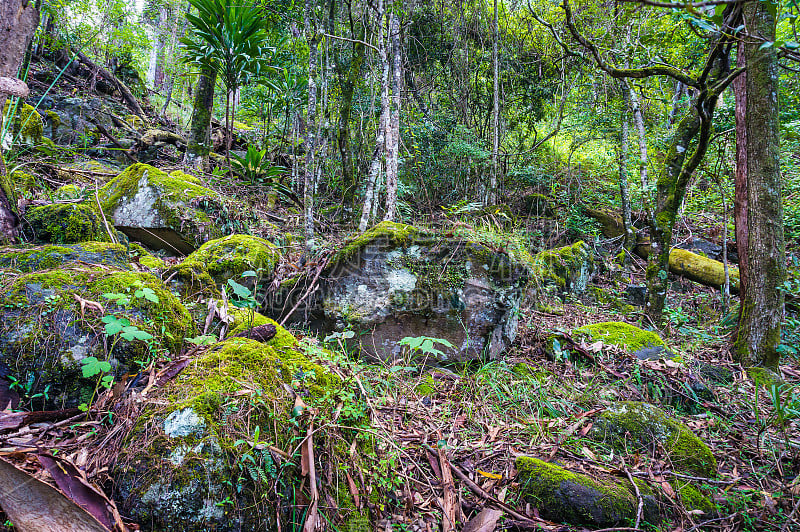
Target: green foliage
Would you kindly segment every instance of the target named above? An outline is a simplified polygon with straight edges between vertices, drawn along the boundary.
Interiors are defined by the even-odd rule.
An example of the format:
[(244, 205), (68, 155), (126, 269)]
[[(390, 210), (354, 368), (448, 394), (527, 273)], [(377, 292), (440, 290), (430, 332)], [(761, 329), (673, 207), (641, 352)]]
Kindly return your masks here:
[(286, 172), (286, 168), (281, 166), (273, 165), (267, 156), (267, 149), (259, 150), (252, 145), (248, 145), (247, 151), (244, 156), (233, 155), (233, 166), (240, 172), (242, 176), (252, 184), (271, 185), (276, 184), (278, 178)]

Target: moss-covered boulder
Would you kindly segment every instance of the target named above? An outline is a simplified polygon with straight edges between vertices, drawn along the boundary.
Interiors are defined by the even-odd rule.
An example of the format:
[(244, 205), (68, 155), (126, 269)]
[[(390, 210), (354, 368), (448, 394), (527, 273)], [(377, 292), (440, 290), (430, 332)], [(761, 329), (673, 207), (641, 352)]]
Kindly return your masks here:
[[(341, 386), (341, 381), (297, 348), (297, 341), (285, 332), (265, 344), (244, 338), (234, 338), (215, 345), (204, 352), (166, 387), (155, 391), (135, 428), (130, 434), (113, 472), (118, 490), (115, 496), (124, 511), (140, 523), (144, 530), (177, 531), (254, 531), (279, 529), (276, 517), (280, 515), (282, 529), (292, 530), (292, 515), (277, 511), (279, 493), (293, 493), (300, 485), (300, 472), (283, 461), (294, 453), (305, 432), (303, 408), (296, 406), (290, 389), (303, 397), (303, 402), (311, 407), (324, 407), (318, 401)], [(340, 522), (339, 509), (321, 510), (332, 523)], [(314, 436), (317, 446), (324, 446), (325, 430)], [(280, 449), (283, 454), (277, 454), (268, 447)]]
[(217, 283), (223, 283), (229, 279), (234, 278), (241, 283), (246, 284), (241, 275), (248, 270), (255, 271), (259, 277), (270, 277), (280, 256), (279, 249), (273, 244), (261, 238), (250, 235), (236, 234), (207, 242), (186, 258), (184, 262), (190, 263), (195, 262), (203, 266)]
[(25, 216), (37, 241), (61, 244), (67, 244), (91, 241), (111, 241), (98, 210), (87, 204), (81, 203), (57, 203), (33, 207), (28, 210)]
[[(11, 132), (13, 136), (14, 142), (32, 146), (36, 146), (41, 144), (44, 130), (44, 123), (40, 114), (34, 107), (26, 103), (19, 103), (16, 107), (16, 111), (13, 117), (13, 128)], [(4, 114), (9, 115), (11, 102), (7, 101), (3, 110)]]
[(552, 200), (544, 194), (533, 192), (522, 196), (517, 201), (516, 206), (518, 211), (522, 216), (545, 217), (549, 217), (554, 215), (555, 211)]
[(85, 243), (60, 246), (58, 245), (0, 247), (0, 269), (14, 270), (25, 273), (56, 268), (68, 264), (83, 263), (87, 265), (101, 265), (122, 270), (129, 270), (132, 257), (129, 250), (124, 245), (105, 242), (83, 242)]
[[(638, 501), (634, 489), (627, 480), (616, 479), (611, 477), (590, 477), (583, 474), (571, 472), (564, 468), (535, 458), (522, 456), (517, 458), (516, 463), (521, 496), (533, 507), (537, 508), (541, 516), (551, 520), (580, 525), (606, 527), (636, 520)], [(637, 481), (637, 486), (644, 502), (644, 521), (656, 525), (660, 520), (656, 498), (651, 490), (645, 483)]]
[[(667, 352), (667, 347), (665, 343), (655, 332), (643, 330), (633, 325), (623, 322), (601, 322), (576, 328), (572, 334), (581, 337), (585, 337), (593, 341), (601, 341), (605, 344), (614, 345), (623, 349), (631, 354), (643, 353), (647, 350), (655, 350), (661, 352)], [(651, 358), (643, 356), (641, 358)]]
[(178, 353), (185, 338), (197, 334), (189, 314), (177, 298), (166, 289), (159, 279), (149, 274), (83, 265), (77, 266), (62, 266), (56, 270), (15, 275), (6, 270), (3, 275), (3, 290), (0, 294), (0, 360), (10, 368), (10, 375), (25, 386), (27, 397), (42, 393), (35, 407), (52, 407), (75, 406), (90, 399), (100, 374), (88, 379), (82, 376), (82, 361), (88, 357), (110, 361), (115, 376), (138, 371), (138, 362), (145, 363), (164, 349)]
[(655, 406), (640, 402), (620, 402), (607, 409), (596, 418), (592, 431), (593, 438), (606, 442), (621, 452), (644, 454), (658, 454), (662, 448), (666, 454), (659, 457), (670, 461), (674, 470), (687, 472), (702, 477), (712, 477), (716, 475), (717, 462), (709, 447), (685, 425), (672, 418)]
[(100, 189), (99, 194), (104, 212), (112, 219), (115, 226), (135, 241), (141, 242), (152, 249), (162, 249), (171, 253), (189, 254), (209, 240), (223, 236), (223, 232), (216, 224), (213, 217), (220, 209), (219, 196), (213, 191), (194, 182), (175, 177), (149, 165), (138, 163), (129, 167)]
[(554, 291), (561, 295), (569, 293), (578, 294), (585, 291), (596, 270), (595, 259), (595, 253), (589, 245), (581, 240), (569, 246), (542, 251), (534, 256), (534, 275), (532, 288), (536, 290), (537, 298), (541, 299), (544, 294)]
[(355, 330), (363, 352), (386, 360), (403, 354), (399, 341), (406, 337), (425, 336), (447, 340), (453, 347), (439, 346), (441, 354), (413, 353), (413, 357), (430, 355), (427, 361), (453, 363), (496, 358), (516, 337), (518, 311), (529, 273), (528, 265), (514, 258), (506, 248), (483, 241), (479, 235), (439, 235), (401, 223), (383, 222), (344, 245), (333, 258), (328, 269), (319, 277), (323, 280), (320, 301), (321, 319), (327, 331)]

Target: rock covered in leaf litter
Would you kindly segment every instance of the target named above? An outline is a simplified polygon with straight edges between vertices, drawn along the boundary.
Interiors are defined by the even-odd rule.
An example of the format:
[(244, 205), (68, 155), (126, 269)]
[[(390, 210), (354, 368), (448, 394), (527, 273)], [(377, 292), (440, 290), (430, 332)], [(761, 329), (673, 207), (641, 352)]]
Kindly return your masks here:
[[(635, 489), (627, 479), (623, 480), (610, 477), (598, 477), (572, 472), (558, 465), (545, 462), (536, 458), (521, 456), (516, 459), (520, 495), (544, 517), (550, 520), (581, 525), (607, 527), (637, 519), (638, 501)], [(644, 482), (636, 481), (643, 503), (643, 521), (656, 525), (660, 520), (657, 500), (654, 493)]]
[(114, 225), (131, 239), (142, 243), (152, 249), (162, 249), (170, 253), (188, 254), (209, 240), (223, 236), (222, 231), (213, 218), (221, 209), (219, 196), (211, 190), (199, 184), (195, 179), (187, 179), (183, 173), (168, 174), (150, 165), (138, 163), (129, 167), (101, 188), (99, 194), (103, 209)]
[(479, 238), (454, 234), (444, 237), (412, 226), (390, 222), (382, 222), (345, 245), (333, 258), (328, 269), (323, 274), (322, 293), (320, 304), (327, 331), (354, 330), (362, 351), (382, 359), (389, 359), (400, 355), (402, 346), (398, 342), (405, 337), (429, 337), (447, 340), (453, 347), (437, 344), (442, 353), (430, 358), (429, 362), (456, 363), (495, 358), (515, 339), (519, 309), (529, 277), (530, 266), (521, 259), (512, 257), (512, 251), (499, 249)]
[(710, 448), (685, 425), (669, 416), (662, 410), (650, 404), (641, 402), (625, 401), (611, 406), (595, 419), (591, 434), (594, 439), (610, 444), (620, 452), (654, 455), (669, 462), (674, 470), (681, 471), (705, 478), (716, 476), (717, 462)]
[[(159, 279), (151, 274), (85, 264), (66, 265), (59, 262), (74, 256), (92, 257), (113, 264), (120, 260), (119, 249), (109, 243), (105, 250), (83, 251), (78, 245), (67, 248), (52, 246), (21, 252), (16, 261), (17, 266), (45, 268), (47, 270), (24, 273), (9, 269), (3, 270), (4, 290), (0, 296), (0, 358), (10, 369), (10, 376), (18, 381), (28, 397), (41, 394), (34, 405), (46, 408), (73, 407), (89, 401), (100, 375), (83, 378), (82, 361), (88, 357), (110, 361), (115, 376), (138, 370), (137, 362), (145, 362), (152, 356), (151, 349), (165, 348), (177, 353), (184, 339), (195, 335), (195, 327), (190, 315), (178, 299), (166, 289)], [(131, 339), (124, 339), (121, 333), (103, 334), (111, 319), (119, 325), (135, 326), (137, 332), (126, 333)], [(104, 293), (123, 295), (128, 301), (104, 297)], [(141, 332), (153, 338), (148, 342), (136, 338)], [(9, 253), (5, 250), (2, 255), (6, 261)], [(57, 269), (49, 269), (55, 264), (60, 264)], [(63, 248), (63, 257), (57, 256)]]

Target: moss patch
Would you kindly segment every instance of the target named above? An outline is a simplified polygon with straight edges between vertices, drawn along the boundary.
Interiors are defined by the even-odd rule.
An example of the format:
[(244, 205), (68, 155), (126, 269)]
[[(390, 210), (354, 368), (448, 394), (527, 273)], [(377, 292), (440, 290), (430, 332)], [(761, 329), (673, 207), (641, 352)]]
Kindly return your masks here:
[(26, 218), (39, 241), (62, 244), (66, 244), (90, 241), (111, 241), (99, 214), (90, 205), (75, 203), (67, 203), (65, 204), (51, 204), (34, 207), (26, 212)]
[[(522, 495), (530, 504), (538, 509), (541, 515), (551, 520), (566, 522), (582, 525), (609, 526), (632, 520), (636, 517), (637, 501), (635, 496), (623, 485), (610, 478), (606, 479), (592, 478), (582, 474), (573, 473), (561, 467), (530, 457), (518, 457), (516, 463)], [(650, 515), (649, 519), (656, 520), (658, 516)]]
[(271, 243), (261, 238), (249, 235), (237, 234), (206, 242), (196, 251), (187, 257), (186, 261), (201, 263), (216, 281), (221, 282), (234, 277), (238, 278), (246, 271), (251, 270), (255, 271), (262, 277), (270, 277), (280, 256), (279, 249)]
[(66, 246), (50, 245), (35, 247), (24, 247), (20, 246), (0, 248), (0, 267), (25, 272), (30, 272), (49, 269), (72, 263), (80, 262), (90, 264), (100, 264), (120, 269), (130, 269), (128, 251), (123, 245), (104, 242), (86, 242)]
[(712, 477), (716, 475), (717, 462), (709, 447), (701, 440), (685, 425), (671, 418), (655, 406), (639, 402), (621, 402), (603, 412), (596, 420), (593, 435), (609, 443), (620, 451), (637, 452), (650, 452), (656, 443), (663, 448), (675, 469), (679, 471), (686, 471), (702, 477)]
[(689, 481), (676, 478), (669, 483), (678, 497), (681, 503), (687, 511), (698, 510), (702, 511), (706, 515), (710, 515), (716, 513), (716, 508), (709, 498), (703, 494), (700, 490), (693, 486)]
[(624, 349), (630, 353), (649, 347), (667, 347), (665, 343), (656, 333), (643, 330), (633, 325), (622, 322), (601, 322), (580, 327), (574, 330), (572, 334), (587, 336), (595, 341), (599, 340), (606, 344), (615, 345)]
[(594, 269), (594, 265), (591, 248), (583, 241), (579, 241), (574, 244), (560, 248), (545, 250), (537, 254), (534, 258), (533, 272), (534, 281), (539, 286), (555, 285), (560, 292), (583, 292), (587, 286)]
[(243, 332), (250, 328), (270, 324), (276, 326), (276, 335), (266, 344), (276, 348), (291, 347), (297, 347), (297, 341), (295, 337), (275, 321), (257, 312), (250, 311), (245, 309), (238, 309), (234, 308), (229, 310), (229, 314), (235, 319), (230, 325), (228, 335), (231, 336)]
[(334, 255), (330, 264), (335, 264), (349, 259), (368, 245), (376, 244), (388, 247), (403, 247), (409, 244), (413, 238), (421, 233), (420, 229), (413, 226), (395, 222), (383, 221), (360, 235), (345, 243), (342, 249)]

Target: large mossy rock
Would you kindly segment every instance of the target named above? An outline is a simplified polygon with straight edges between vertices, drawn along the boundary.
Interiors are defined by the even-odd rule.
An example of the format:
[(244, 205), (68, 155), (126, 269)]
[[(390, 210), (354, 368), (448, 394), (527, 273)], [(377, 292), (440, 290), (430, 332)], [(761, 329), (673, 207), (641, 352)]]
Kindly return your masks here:
[[(282, 455), (272, 454), (265, 444), (251, 446), (255, 434), (272, 446), (292, 453), (301, 439), (299, 431), (293, 429), (293, 419), (299, 421), (303, 411), (294, 407), (294, 399), (288, 390), (294, 389), (311, 408), (327, 394), (335, 394), (342, 382), (298, 349), (294, 337), (278, 325), (278, 334), (266, 344), (243, 338), (232, 338), (210, 347), (168, 385), (151, 395), (112, 472), (117, 488), (116, 498), (124, 511), (142, 525), (144, 530), (175, 531), (249, 531), (276, 530), (277, 491), (290, 494), (300, 484), (298, 471), (291, 467), (278, 469), (274, 456), (283, 461)], [(326, 434), (324, 430), (314, 437), (320, 446)], [(330, 519), (337, 519), (338, 512), (322, 511)], [(281, 525), (288, 531), (294, 523), (285, 521)]]
[(112, 241), (98, 210), (85, 203), (56, 203), (46, 205), (36, 206), (28, 210), (25, 216), (37, 241), (58, 244), (68, 244), (91, 241), (105, 242)]
[[(551, 464), (535, 458), (522, 456), (517, 458), (516, 463), (521, 496), (533, 507), (537, 508), (541, 516), (553, 521), (557, 521), (580, 525), (607, 527), (635, 520), (639, 502), (628, 480), (619, 480), (611, 477), (599, 478), (571, 472), (557, 465)], [(642, 482), (637, 481), (637, 486), (644, 502), (644, 520), (652, 524), (657, 524), (660, 520), (656, 498), (650, 488)]]
[(569, 246), (541, 251), (534, 258), (534, 286), (540, 299), (543, 294), (554, 291), (562, 295), (570, 293), (579, 294), (584, 292), (596, 271), (595, 254), (591, 247), (581, 240)]
[(209, 240), (224, 236), (212, 217), (220, 211), (219, 197), (215, 192), (177, 174), (169, 175), (159, 169), (145, 164), (138, 163), (129, 167), (100, 189), (99, 194), (103, 209), (112, 220), (115, 226), (133, 240), (140, 242), (152, 249), (162, 249), (172, 253), (188, 254)]
[(672, 418), (655, 406), (640, 402), (621, 402), (607, 409), (595, 420), (592, 434), (594, 438), (608, 443), (621, 452), (652, 454), (662, 448), (667, 454), (660, 458), (667, 459), (675, 470), (688, 472), (701, 477), (712, 477), (716, 475), (717, 462), (709, 447), (685, 425)]
[(124, 245), (105, 242), (85, 242), (80, 244), (64, 245), (49, 245), (33, 247), (27, 246), (0, 247), (0, 269), (14, 270), (25, 273), (55, 268), (68, 264), (83, 263), (89, 265), (101, 265), (122, 270), (130, 270), (131, 253)]
[(443, 349), (438, 362), (453, 363), (496, 358), (516, 337), (518, 311), (529, 276), (529, 265), (510, 257), (508, 253), (468, 235), (441, 236), (407, 225), (390, 222), (382, 222), (345, 245), (332, 259), (323, 276), (321, 303), (327, 331), (354, 330), (363, 352), (386, 360), (402, 354), (399, 341), (406, 337), (424, 336), (448, 340), (454, 347)]
[(258, 277), (270, 277), (280, 257), (279, 248), (270, 242), (261, 238), (250, 235), (236, 234), (207, 242), (185, 259), (183, 263), (202, 265), (217, 283), (223, 283), (232, 278), (243, 284), (247, 283), (241, 277), (245, 271), (255, 271)]
[[(110, 362), (116, 376), (139, 370), (138, 362), (147, 362), (160, 347), (177, 353), (186, 338), (196, 334), (191, 317), (179, 300), (166, 289), (159, 279), (150, 274), (82, 265), (62, 266), (58, 269), (24, 274), (3, 273), (4, 289), (0, 297), (0, 360), (9, 367), (10, 375), (25, 386), (25, 392), (29, 397), (42, 392), (45, 407), (75, 406), (89, 400), (98, 378), (82, 378), (81, 361), (90, 356)], [(106, 338), (102, 316), (116, 316), (152, 336), (151, 341), (127, 340), (116, 334)], [(129, 302), (115, 302), (104, 294), (125, 294)]]

